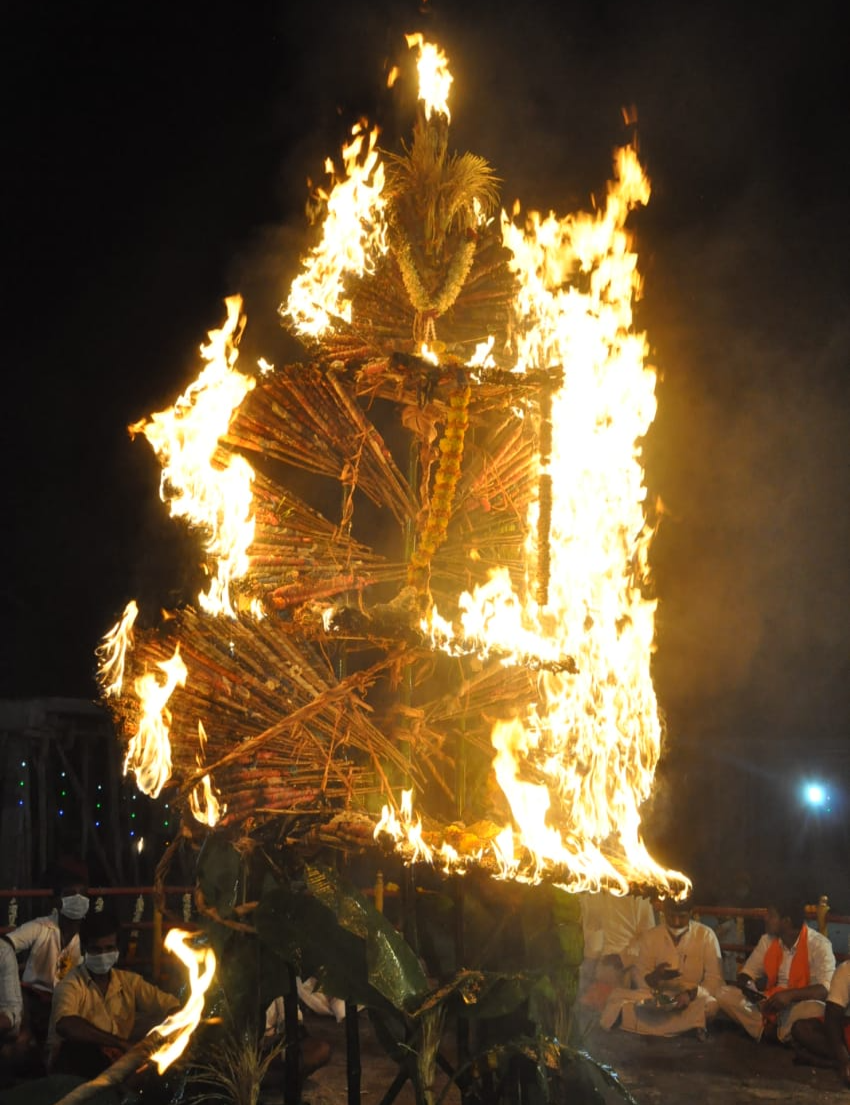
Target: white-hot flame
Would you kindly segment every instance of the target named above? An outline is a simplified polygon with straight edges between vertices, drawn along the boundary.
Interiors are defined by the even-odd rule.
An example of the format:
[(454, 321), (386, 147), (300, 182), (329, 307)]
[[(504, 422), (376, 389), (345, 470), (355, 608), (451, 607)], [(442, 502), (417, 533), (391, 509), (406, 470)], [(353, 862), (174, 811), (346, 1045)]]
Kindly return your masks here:
[(427, 42), (421, 33), (414, 33), (405, 36), (409, 48), (418, 48), (417, 70), (419, 81), (419, 99), (423, 102), (425, 117), (428, 121), (434, 113), (442, 114), (449, 122), (451, 117), (448, 105), (448, 94), (453, 78), (448, 68), (448, 63), (445, 53), (435, 44)]
[[(527, 578), (512, 581), (506, 569), (492, 573), (488, 583), (459, 599), (460, 630), (435, 614), (428, 627), (439, 645), (450, 650), (473, 643), (483, 652), (497, 650), (516, 663), (524, 655), (541, 661), (538, 698), (512, 721), (497, 723), (492, 734), (495, 774), (509, 801), (517, 833), (516, 846), (508, 850), (506, 837), (496, 850), (504, 870), (517, 863), (517, 876), (535, 878), (547, 868), (572, 889), (596, 889), (603, 884), (625, 892), (630, 880), (650, 882), (671, 892), (681, 892), (689, 881), (677, 872), (667, 872), (652, 860), (641, 840), (639, 806), (649, 795), (660, 750), (661, 729), (649, 668), (654, 644), (654, 601), (645, 595), (651, 530), (647, 522), (640, 443), (655, 416), (655, 372), (645, 365), (646, 338), (633, 330), (632, 303), (640, 288), (635, 255), (624, 223), (631, 208), (648, 200), (650, 187), (633, 150), (623, 148), (616, 157), (616, 177), (598, 214), (542, 218), (533, 212), (521, 228), (502, 214), (503, 237), (520, 288), (515, 303), (517, 371), (563, 367), (563, 385), (552, 394), (552, 456), (539, 472), (552, 477), (548, 593), (542, 608), (532, 595), (538, 552), (539, 502), (533, 503), (528, 517)], [(577, 673), (560, 662), (568, 656), (574, 660)]]
[(98, 659), (97, 679), (105, 698), (118, 697), (122, 691), (127, 651), (133, 648), (133, 628), (139, 611), (135, 600), (131, 600), (126, 606), (121, 618), (104, 636), (100, 645), (96, 648), (95, 653)]
[(398, 814), (388, 805), (383, 806), (381, 817), (375, 829), (374, 835), (377, 840), (382, 832), (387, 834), (397, 843), (404, 842), (408, 860), (412, 863), (421, 861), (430, 863), (434, 862), (434, 852), (422, 838), (422, 825), (419, 817), (414, 817), (412, 809), (412, 790), (403, 790)]
[(244, 575), (250, 566), (247, 551), (253, 539), (252, 494), (253, 469), (243, 457), (231, 454), (225, 461), (218, 452), (218, 440), (226, 433), (236, 410), (256, 382), (236, 370), (237, 346), (244, 324), (239, 295), (226, 299), (227, 319), (222, 329), (209, 332), (209, 341), (200, 348), (206, 367), (172, 407), (130, 427), (131, 433), (142, 432), (149, 441), (162, 465), (160, 492), (173, 517), (181, 517), (207, 534), (206, 550), (214, 564), (207, 593), (200, 594), (198, 602), (206, 612), (237, 617), (230, 596), (230, 582)]
[(352, 141), (343, 147), (344, 176), (337, 177), (332, 160), (328, 160), (325, 167), (333, 182), (330, 191), (319, 190), (318, 197), (326, 209), (320, 242), (308, 255), (302, 272), (293, 281), (286, 304), (281, 306), (280, 313), (291, 320), (296, 332), (316, 339), (334, 326), (334, 319), (351, 322), (352, 304), (345, 291), (345, 278), (350, 275), (359, 276), (372, 271), (377, 257), (386, 252), (388, 245), (383, 191), (385, 172), (376, 147), (378, 129), (374, 128), (367, 134), (362, 123), (352, 129)]
[(130, 739), (123, 767), (124, 774), (133, 771), (139, 789), (155, 799), (170, 778), (172, 762), (169, 734), (171, 715), (167, 704), (175, 688), (186, 684), (187, 669), (180, 655), (178, 644), (171, 659), (156, 664), (166, 676), (162, 682), (155, 673), (150, 672), (138, 677), (133, 685), (140, 704), (140, 716), (136, 734)]
[(165, 948), (177, 955), (187, 968), (189, 974), (190, 992), (185, 1005), (167, 1018), (163, 1023), (152, 1030), (150, 1034), (165, 1038), (174, 1037), (150, 1055), (161, 1075), (183, 1052), (203, 1013), (205, 995), (214, 977), (216, 965), (216, 958), (212, 948), (191, 948), (189, 941), (193, 938), (191, 934), (173, 927), (168, 933), (164, 942)]

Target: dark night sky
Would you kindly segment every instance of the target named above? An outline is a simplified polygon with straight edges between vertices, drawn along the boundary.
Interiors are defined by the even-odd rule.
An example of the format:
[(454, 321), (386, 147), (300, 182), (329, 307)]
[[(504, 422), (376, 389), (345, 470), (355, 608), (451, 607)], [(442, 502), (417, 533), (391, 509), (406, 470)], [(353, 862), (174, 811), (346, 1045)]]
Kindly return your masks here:
[(404, 54), (402, 32), (422, 27), (446, 47), (454, 74), (453, 141), (488, 157), (504, 180), (503, 202), (574, 210), (608, 179), (611, 149), (624, 139), (620, 106), (637, 104), (642, 157), (653, 183), (653, 201), (635, 220), (646, 288), (640, 315), (662, 375), (659, 414), (646, 450), (649, 482), (670, 511), (653, 555), (660, 600), (657, 684), (671, 733), (667, 772), (699, 776), (704, 755), (725, 757), (731, 774), (770, 760), (779, 748), (802, 750), (812, 768), (850, 795), (848, 739), (848, 227), (847, 82), (838, 4), (811, 2), (783, 14), (748, 14), (749, 4), (445, 1), (424, 17), (413, 3), (324, 4), (183, 2), (126, 4), (82, 0), (62, 5), (21, 5), (3, 20), (5, 350), (4, 561), (0, 578), (0, 696), (92, 695), (92, 647), (130, 597), (177, 559), (171, 582), (176, 594), (192, 556), (156, 504), (157, 471), (145, 442), (130, 443), (125, 425), (170, 403), (197, 373), (196, 346), (221, 317), (221, 297), (238, 290), (246, 296), (250, 348), (275, 359), (283, 345), (274, 313), (295, 260), (306, 183), (362, 111), (384, 125), (387, 141), (409, 125), (383, 87), (385, 64)]

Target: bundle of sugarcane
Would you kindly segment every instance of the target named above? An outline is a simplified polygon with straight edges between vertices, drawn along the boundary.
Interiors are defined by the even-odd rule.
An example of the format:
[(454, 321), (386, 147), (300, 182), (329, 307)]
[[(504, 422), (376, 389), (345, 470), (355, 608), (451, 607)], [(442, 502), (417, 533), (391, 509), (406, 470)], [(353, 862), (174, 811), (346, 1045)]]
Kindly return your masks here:
[[(397, 578), (398, 572), (377, 552), (365, 544), (356, 541), (295, 494), (258, 471), (252, 485), (255, 534), (249, 550), (250, 566), (247, 578), (237, 589), (250, 595), (275, 595), (281, 589), (303, 584), (309, 578), (318, 588), (327, 588), (329, 581), (359, 579), (361, 587), (386, 578)], [(351, 582), (341, 582), (340, 591), (350, 590)]]
[(349, 390), (328, 366), (315, 364), (307, 366), (288, 366), (259, 384), (243, 402), (222, 442), (243, 451), (281, 460), (305, 471), (336, 478), (345, 486), (357, 487), (377, 504), (388, 508), (399, 521), (412, 517), (416, 510), (416, 503), (388, 448), (374, 424), (367, 417)]
[(157, 631), (137, 632), (135, 649), (128, 656), (125, 691), (113, 708), (126, 740), (137, 735), (144, 710), (139, 697), (143, 680), (172, 659), (178, 649), (186, 669), (185, 685), (175, 687), (167, 704), (171, 751), (171, 780), (185, 797), (206, 775), (212, 775), (220, 800), (227, 803), (233, 816), (257, 807), (258, 795), (266, 809), (291, 808), (304, 804), (329, 806), (375, 789), (387, 763), (408, 771), (408, 763), (391, 740), (372, 723), (364, 694), (397, 660), (388, 657), (339, 681), (328, 657), (308, 642), (290, 635), (276, 618), (224, 620), (183, 608)]

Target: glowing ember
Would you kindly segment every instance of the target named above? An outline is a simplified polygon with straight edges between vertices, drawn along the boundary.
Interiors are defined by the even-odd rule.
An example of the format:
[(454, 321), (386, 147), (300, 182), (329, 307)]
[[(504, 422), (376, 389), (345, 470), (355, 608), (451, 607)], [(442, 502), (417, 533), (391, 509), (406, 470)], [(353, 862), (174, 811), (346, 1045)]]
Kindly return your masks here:
[[(211, 828), (215, 826), (226, 811), (226, 804), (222, 805), (217, 792), (214, 788), (209, 774), (205, 774), (197, 786), (189, 793), (189, 807), (194, 817), (201, 823)], [(200, 750), (196, 758), (199, 767), (204, 767), (207, 735), (202, 722), (198, 720), (198, 731)]]
[(199, 603), (208, 613), (237, 617), (230, 598), (230, 581), (244, 575), (250, 563), (246, 552), (254, 536), (254, 521), (251, 515), (253, 470), (243, 457), (231, 455), (224, 461), (217, 454), (219, 438), (227, 431), (233, 414), (256, 383), (233, 368), (238, 357), (237, 345), (244, 325), (239, 296), (226, 299), (227, 319), (222, 329), (209, 332), (209, 342), (200, 348), (206, 367), (174, 406), (130, 427), (131, 433), (143, 432), (162, 465), (160, 492), (173, 517), (180, 517), (209, 534), (205, 547), (216, 566), (207, 593), (199, 595)]
[(137, 733), (130, 740), (124, 763), (124, 774), (133, 771), (139, 790), (156, 799), (170, 777), (172, 761), (169, 734), (171, 716), (167, 704), (175, 688), (186, 684), (187, 669), (180, 655), (178, 645), (171, 659), (157, 665), (166, 675), (162, 683), (154, 673), (146, 673), (135, 680), (134, 687), (141, 709)]
[(315, 338), (334, 326), (334, 320), (351, 321), (351, 301), (346, 298), (344, 284), (347, 274), (361, 275), (373, 271), (375, 258), (388, 250), (384, 214), (384, 168), (376, 148), (378, 131), (375, 127), (366, 135), (363, 124), (356, 124), (352, 131), (352, 141), (342, 149), (345, 176), (337, 179), (333, 162), (328, 160), (325, 167), (333, 182), (330, 192), (319, 189), (318, 198), (326, 212), (322, 227), (322, 239), (307, 258), (303, 272), (293, 281), (286, 304), (281, 306), (280, 313), (291, 320), (297, 333)]
[(417, 68), (419, 80), (419, 99), (423, 101), (426, 120), (430, 120), (434, 113), (444, 115), (449, 122), (451, 117), (448, 105), (448, 94), (453, 78), (448, 69), (447, 59), (443, 51), (434, 44), (426, 42), (421, 33), (405, 35), (409, 48), (418, 48)]
[(101, 643), (94, 652), (98, 658), (97, 679), (105, 698), (120, 696), (123, 685), (126, 652), (133, 647), (133, 629), (138, 613), (138, 607), (134, 599), (127, 604), (120, 620), (104, 636)]
[(216, 958), (211, 948), (194, 949), (188, 944), (193, 935), (175, 928), (169, 931), (164, 942), (165, 948), (177, 955), (187, 968), (189, 974), (190, 994), (185, 1006), (168, 1017), (163, 1023), (152, 1030), (149, 1034), (167, 1038), (174, 1036), (172, 1040), (156, 1050), (151, 1057), (161, 1074), (182, 1054), (203, 1013), (205, 995), (215, 974)]

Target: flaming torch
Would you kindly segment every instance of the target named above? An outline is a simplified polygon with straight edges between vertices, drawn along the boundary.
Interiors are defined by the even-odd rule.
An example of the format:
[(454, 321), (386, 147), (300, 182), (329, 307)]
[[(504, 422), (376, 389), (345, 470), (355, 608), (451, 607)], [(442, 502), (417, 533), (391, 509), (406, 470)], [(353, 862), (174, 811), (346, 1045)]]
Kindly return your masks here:
[(151, 1056), (161, 1074), (182, 1054), (201, 1018), (203, 1012), (205, 996), (214, 976), (216, 965), (216, 956), (211, 948), (194, 949), (190, 946), (191, 934), (173, 927), (168, 933), (164, 942), (166, 949), (177, 955), (187, 968), (189, 975), (190, 993), (186, 1004), (148, 1034), (153, 1037), (174, 1038), (157, 1049)]

